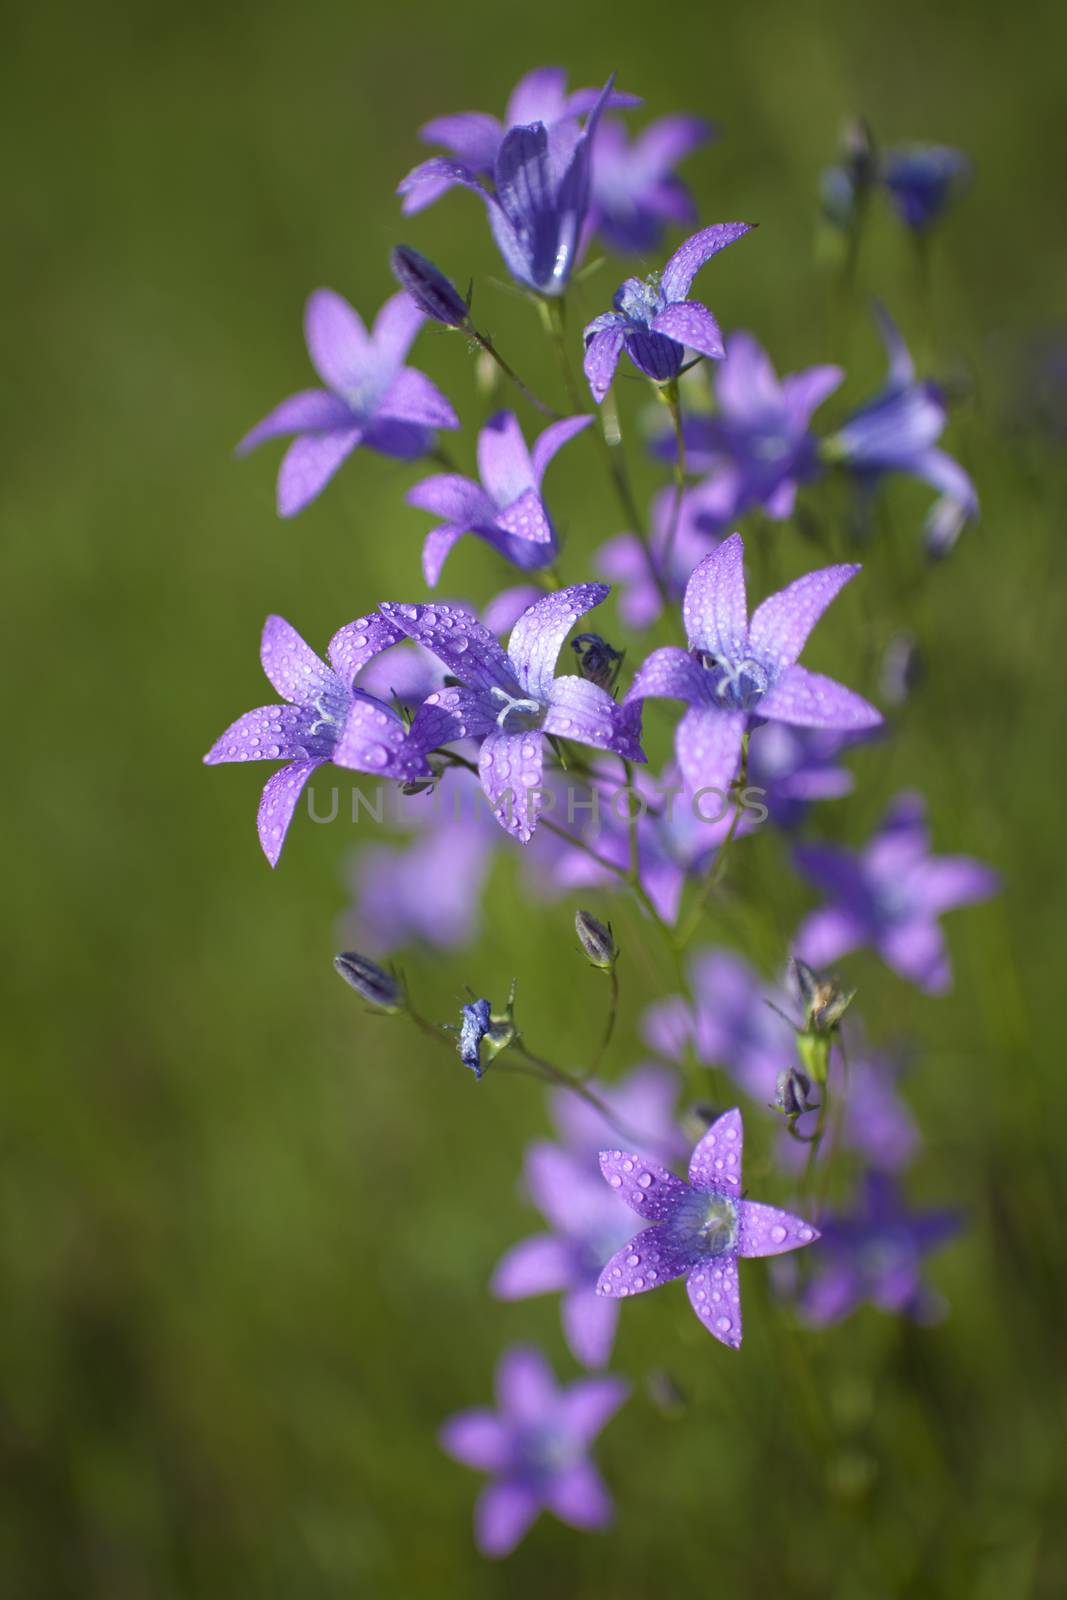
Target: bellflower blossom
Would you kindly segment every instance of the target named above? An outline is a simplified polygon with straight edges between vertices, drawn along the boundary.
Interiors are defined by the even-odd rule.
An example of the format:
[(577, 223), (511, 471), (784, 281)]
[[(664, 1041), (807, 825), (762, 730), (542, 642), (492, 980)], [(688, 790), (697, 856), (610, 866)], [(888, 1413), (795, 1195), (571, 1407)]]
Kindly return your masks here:
[(679, 599), (696, 564), (725, 538), (732, 518), (735, 497), (733, 484), (725, 474), (721, 479), (713, 477), (684, 490), (677, 518), (674, 511), (676, 491), (672, 486), (653, 496), (650, 521), (651, 530), (648, 548), (633, 532), (622, 533), (605, 542), (596, 553), (597, 569), (602, 576), (620, 585), (619, 614), (627, 625), (641, 631), (651, 626), (663, 612), (663, 591)]
[(868, 1301), (885, 1312), (904, 1315), (921, 1322), (937, 1321), (944, 1309), (940, 1300), (927, 1286), (922, 1275), (923, 1257), (959, 1232), (963, 1220), (958, 1212), (944, 1209), (921, 1212), (909, 1212), (895, 1180), (886, 1174), (872, 1172), (866, 1176), (861, 1202), (854, 1211), (829, 1217), (823, 1223), (822, 1238), (810, 1259), (813, 1275), (799, 1294), (800, 1314), (813, 1326), (824, 1326), (844, 1319)]
[(561, 1312), (564, 1334), (573, 1356), (586, 1367), (602, 1367), (609, 1360), (614, 1342), (618, 1312), (617, 1304), (597, 1294), (597, 1282), (603, 1266), (636, 1230), (632, 1213), (604, 1186), (596, 1166), (586, 1166), (553, 1144), (538, 1142), (528, 1148), (524, 1168), (526, 1186), (533, 1201), (549, 1223), (552, 1231), (534, 1235), (513, 1246), (497, 1265), (489, 1288), (497, 1298), (510, 1301), (548, 1293), (562, 1293)]
[(584, 371), (595, 401), (602, 402), (611, 386), (619, 357), (624, 348), (637, 369), (660, 384), (675, 380), (684, 363), (686, 348), (711, 359), (721, 360), (725, 352), (720, 327), (705, 305), (687, 298), (694, 277), (713, 256), (751, 231), (750, 223), (726, 223), (709, 226), (686, 240), (668, 261), (662, 272), (647, 279), (628, 278), (618, 289), (613, 300), (614, 310), (597, 317), (584, 329), (585, 346)]
[[(436, 139), (448, 124), (448, 142), (463, 153), (456, 159), (434, 157), (412, 170), (397, 187), (407, 210), (417, 209), (455, 185), (475, 191), (485, 204), (494, 238), (509, 272), (519, 284), (541, 295), (554, 298), (564, 293), (586, 240), (590, 199), (592, 146), (601, 113), (612, 100), (614, 78), (610, 78), (590, 109), (583, 129), (574, 115), (566, 114), (548, 124), (536, 113), (545, 111), (539, 91), (529, 96), (529, 103), (509, 108), (529, 118), (527, 123), (511, 126), (501, 140), (486, 120), (476, 126), (470, 113), (428, 125)], [(492, 188), (482, 178), (491, 166)]]
[(619, 252), (640, 254), (659, 247), (667, 224), (690, 225), (696, 220), (696, 206), (687, 188), (674, 174), (673, 167), (715, 136), (714, 127), (704, 119), (685, 115), (669, 115), (652, 122), (629, 142), (625, 126), (620, 118), (605, 117), (598, 132), (592, 159), (592, 213), (596, 232), (605, 243)]
[(772, 1102), (778, 1072), (791, 1064), (795, 1054), (793, 1031), (783, 1015), (767, 1001), (783, 1004), (787, 998), (778, 986), (765, 980), (744, 958), (728, 948), (712, 948), (697, 952), (689, 962), (690, 989), (695, 1001), (692, 1008), (678, 995), (649, 1006), (641, 1022), (647, 1044), (669, 1060), (681, 1060), (690, 1047), (701, 1065), (725, 1068), (746, 1093), (764, 1104)]
[(459, 428), (460, 422), (450, 403), (420, 370), (403, 365), (412, 341), (425, 319), (406, 293), (397, 294), (385, 303), (370, 334), (353, 308), (338, 293), (322, 288), (310, 296), (305, 311), (305, 337), (311, 361), (326, 388), (300, 391), (284, 401), (243, 439), (237, 449), (241, 455), (270, 439), (296, 434), (282, 461), (277, 484), (277, 506), (280, 516), (291, 517), (307, 507), (357, 446), (362, 445), (383, 454), (411, 461), (431, 450), (435, 428)]
[(491, 1474), (494, 1481), (483, 1490), (475, 1510), (475, 1541), (483, 1556), (504, 1557), (516, 1547), (541, 1511), (547, 1509), (565, 1523), (582, 1530), (602, 1529), (610, 1524), (614, 1511), (605, 1486), (588, 1453), (593, 1440), (629, 1396), (629, 1386), (615, 1377), (586, 1378), (559, 1389), (543, 1355), (535, 1348), (518, 1347), (507, 1352), (498, 1364), (496, 1376), (497, 1411), (477, 1407), (451, 1417), (441, 1429), (440, 1444), (447, 1454), (464, 1465)]
[(353, 770), (410, 781), (430, 774), (424, 756), (410, 744), (404, 722), (387, 704), (352, 686), (357, 672), (374, 656), (403, 638), (403, 632), (374, 612), (340, 629), (328, 643), (328, 667), (283, 618), (270, 616), (263, 629), (260, 658), (266, 676), (285, 702), (248, 711), (226, 730), (204, 758), (206, 764), (260, 760), (284, 760), (287, 764), (267, 780), (256, 817), (260, 842), (270, 864), (276, 866), (298, 799), (314, 769), (327, 762)]
[(619, 1126), (641, 1131), (640, 1147), (668, 1159), (680, 1159), (685, 1153), (686, 1143), (674, 1117), (679, 1085), (675, 1073), (658, 1065), (648, 1064), (633, 1069), (624, 1077), (610, 1084), (593, 1082), (590, 1086), (611, 1114), (612, 1122), (608, 1122), (595, 1106), (565, 1090), (552, 1090), (548, 1096), (551, 1115), (559, 1136), (568, 1152), (592, 1164), (594, 1171), (598, 1170), (600, 1151)]
[(946, 527), (958, 533), (959, 526), (978, 515), (978, 500), (972, 481), (960, 465), (936, 445), (947, 423), (947, 410), (942, 393), (934, 383), (917, 381), (914, 364), (897, 328), (882, 306), (874, 309), (889, 360), (888, 379), (880, 392), (852, 414), (835, 434), (822, 442), (821, 453), (825, 460), (841, 466), (856, 478), (865, 504), (870, 499), (885, 473), (898, 471), (917, 478), (938, 490), (940, 497), (927, 524), (927, 542), (933, 554), (940, 554), (947, 543)]
[(842, 587), (861, 569), (856, 565), (839, 565), (808, 573), (761, 603), (749, 622), (744, 582), (742, 538), (735, 532), (697, 567), (687, 585), (683, 613), (690, 650), (667, 646), (653, 652), (638, 671), (626, 703), (649, 697), (677, 698), (688, 706), (676, 729), (676, 757), (685, 782), (692, 790), (728, 788), (738, 770), (744, 734), (755, 720), (782, 721), (790, 725), (855, 731), (880, 724), (881, 714), (853, 691), (796, 663), (813, 625)]
[(505, 651), (488, 629), (465, 611), (450, 606), (386, 604), (380, 609), (389, 622), (435, 654), (459, 683), (431, 694), (417, 713), (411, 732), (413, 747), (426, 752), (463, 737), (480, 738), (479, 767), (482, 787), (503, 827), (525, 843), (531, 838), (537, 821), (537, 792), (543, 783), (543, 739), (554, 736), (608, 750), (631, 761), (644, 762), (634, 708), (619, 707), (604, 689), (578, 676), (555, 677), (555, 664), (564, 640), (578, 618), (602, 601), (609, 591), (605, 585), (587, 584), (570, 586), (543, 597), (519, 617)]
[[(683, 426), (688, 466), (695, 471), (715, 470), (720, 480), (726, 476), (733, 491), (730, 521), (757, 505), (773, 520), (784, 520), (793, 514), (798, 486), (819, 475), (818, 443), (810, 428), (812, 414), (837, 390), (844, 378), (844, 369), (833, 365), (814, 366), (779, 379), (769, 356), (750, 333), (737, 332), (726, 338), (726, 358), (715, 369), (716, 412), (688, 418)], [(677, 444), (668, 434), (657, 445), (657, 454), (674, 461)]]
[(900, 219), (915, 232), (924, 232), (934, 224), (953, 200), (967, 187), (971, 174), (971, 163), (961, 151), (949, 146), (934, 144), (914, 143), (888, 149), (883, 156), (880, 170), (881, 180)]
[(448, 554), (465, 533), (477, 534), (514, 565), (529, 571), (552, 564), (558, 549), (554, 528), (540, 494), (545, 470), (560, 448), (594, 421), (588, 414), (562, 419), (546, 428), (529, 451), (514, 413), (503, 411), (491, 417), (479, 434), (477, 454), (481, 484), (454, 473), (434, 475), (415, 485), (406, 495), (407, 503), (446, 519), (427, 535), (423, 549), (423, 570), (428, 587), (435, 587)]
[(919, 794), (903, 793), (894, 800), (874, 837), (860, 853), (825, 844), (798, 845), (794, 857), (799, 869), (827, 893), (830, 903), (804, 919), (794, 941), (794, 952), (816, 968), (825, 968), (857, 948), (871, 945), (899, 975), (931, 994), (942, 994), (951, 987), (951, 967), (938, 919), (947, 910), (988, 898), (998, 890), (998, 876), (993, 870), (968, 856), (931, 856), (924, 802)]
[(726, 1345), (739, 1349), (743, 1337), (737, 1264), (739, 1257), (773, 1256), (813, 1243), (819, 1232), (802, 1219), (771, 1206), (741, 1198), (742, 1119), (735, 1108), (718, 1117), (692, 1151), (687, 1183), (648, 1159), (620, 1150), (604, 1150), (599, 1160), (605, 1180), (637, 1214), (652, 1223), (621, 1248), (601, 1271), (597, 1292), (615, 1299), (649, 1291), (684, 1275), (692, 1309), (710, 1333)]
[(763, 800), (775, 825), (784, 829), (794, 828), (802, 821), (812, 802), (840, 798), (852, 792), (854, 776), (839, 762), (843, 753), (873, 735), (863, 732), (852, 734), (835, 730), (796, 728), (781, 722), (768, 722), (752, 731), (749, 750), (748, 775), (750, 784), (763, 790)]

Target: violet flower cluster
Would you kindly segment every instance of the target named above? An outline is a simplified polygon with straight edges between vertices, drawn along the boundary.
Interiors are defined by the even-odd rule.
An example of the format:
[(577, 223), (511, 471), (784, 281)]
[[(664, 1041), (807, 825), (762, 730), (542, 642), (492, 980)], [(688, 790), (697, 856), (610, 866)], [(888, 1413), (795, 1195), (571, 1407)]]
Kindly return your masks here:
[[(935, 854), (922, 796), (906, 789), (863, 843), (864, 787), (916, 697), (914, 587), (930, 580), (886, 489), (903, 475), (937, 491), (926, 525), (925, 553), (945, 557), (979, 506), (969, 474), (940, 444), (949, 419), (944, 390), (918, 373), (895, 322), (875, 307), (890, 363), (886, 382), (869, 400), (838, 402), (847, 374), (811, 347), (806, 365), (782, 377), (756, 335), (736, 328), (737, 261), (758, 272), (765, 245), (744, 221), (700, 225), (695, 200), (674, 169), (712, 138), (704, 118), (669, 114), (632, 133), (638, 99), (614, 86), (569, 90), (561, 68), (524, 76), (499, 116), (474, 110), (427, 120), (419, 136), (436, 151), (399, 182), (404, 214), (413, 218), (455, 188), (477, 196), (497, 251), (561, 363), (561, 392), (550, 406), (529, 389), (482, 323), (482, 302), (409, 244), (395, 247), (390, 265), (401, 286), (369, 328), (340, 294), (318, 289), (307, 302), (304, 339), (322, 387), (293, 393), (244, 437), (239, 452), (286, 437), (276, 492), (281, 517), (304, 511), (364, 446), (399, 462), (398, 500), (433, 519), (398, 599), (332, 572), (330, 594), (358, 618), (337, 628), (322, 660), (280, 616), (267, 618), (259, 658), (278, 700), (241, 715), (211, 747), (206, 763), (277, 762), (257, 806), (259, 845), (275, 867), (309, 780), (350, 773), (352, 813), (389, 826), (346, 867), (352, 900), (336, 971), (370, 1008), (410, 1023), (453, 1070), (453, 1092), (491, 1093), (512, 1073), (542, 1081), (555, 1137), (536, 1131), (520, 1161), (523, 1199), (542, 1219), (483, 1266), (502, 1327), (533, 1296), (558, 1296), (566, 1357), (594, 1374), (558, 1383), (544, 1355), (524, 1342), (500, 1357), (495, 1409), (464, 1410), (442, 1424), (442, 1449), (490, 1477), (475, 1510), (475, 1539), (486, 1556), (507, 1556), (545, 1509), (578, 1530), (607, 1527), (613, 1504), (591, 1448), (634, 1385), (606, 1371), (648, 1309), (630, 1303), (678, 1278), (705, 1333), (695, 1359), (729, 1362), (742, 1345), (741, 1277), (768, 1271), (774, 1299), (748, 1312), (820, 1327), (871, 1305), (925, 1323), (946, 1309), (926, 1273), (926, 1258), (963, 1225), (958, 1208), (911, 1207), (904, 1185), (925, 1144), (903, 1092), (918, 1055), (863, 1028), (862, 997), (881, 982), (940, 996), (953, 981), (941, 915), (996, 893), (996, 873), (966, 853)], [(559, 903), (582, 894), (567, 952), (604, 1007), (598, 1028), (541, 1048), (536, 998), (513, 980), (507, 996), (457, 981), (452, 1016), (427, 1015), (418, 996), (418, 950), (440, 959), (478, 941), (486, 902), (504, 883), (510, 918), (558, 932)], [(961, 182), (962, 157), (919, 146), (880, 154), (857, 124), (826, 190), (851, 228), (867, 191), (881, 186), (911, 231), (925, 235)], [(407, 357), (427, 323), (480, 353), (479, 383), (494, 393), (479, 427), (462, 423), (444, 389)], [(574, 278), (593, 239), (610, 252), (643, 258), (605, 307), (575, 319)], [(647, 524), (630, 483), (628, 396), (648, 398), (647, 464), (663, 475)], [(489, 575), (479, 600), (434, 597), (450, 555), (468, 540), (448, 571)], [(760, 922), (780, 970), (762, 974), (727, 934)], [(645, 951), (658, 940), (678, 981), (662, 992)], [(566, 503), (567, 472), (599, 484), (577, 511)], [(744, 1138), (755, 1146), (758, 1201), (744, 1187)], [(872, 647), (876, 611), (893, 629), (884, 661)], [(381, 962), (414, 950), (416, 981)], [(328, 807), (308, 799), (314, 823), (338, 816), (338, 788)], [(625, 1042), (626, 1003), (640, 1019), (640, 1041)], [(893, 586), (897, 562), (911, 560), (912, 585)], [(437, 371), (429, 340), (418, 358)]]

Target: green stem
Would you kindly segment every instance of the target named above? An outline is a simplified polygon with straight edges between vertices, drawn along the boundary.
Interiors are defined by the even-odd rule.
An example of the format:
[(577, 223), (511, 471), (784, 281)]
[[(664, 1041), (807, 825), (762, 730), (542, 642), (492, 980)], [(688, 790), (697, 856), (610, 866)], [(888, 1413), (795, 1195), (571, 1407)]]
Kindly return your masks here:
[(533, 393), (496, 349), (489, 336), (470, 326), (467, 330), (470, 336), (491, 358), (502, 372), (536, 410), (551, 420), (559, 420), (560, 414), (544, 403)]
[(620, 994), (620, 987), (616, 967), (612, 966), (608, 973), (610, 984), (610, 997), (606, 1022), (599, 1044), (583, 1077), (583, 1081), (594, 1078), (599, 1070), (613, 1037), (617, 1020)]

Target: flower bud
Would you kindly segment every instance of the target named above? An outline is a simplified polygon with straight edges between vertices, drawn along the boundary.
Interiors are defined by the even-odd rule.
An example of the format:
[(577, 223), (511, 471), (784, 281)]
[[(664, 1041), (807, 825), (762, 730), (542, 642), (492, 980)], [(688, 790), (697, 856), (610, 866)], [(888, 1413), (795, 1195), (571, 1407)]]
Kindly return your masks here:
[(582, 633), (572, 641), (572, 649), (576, 653), (579, 675), (609, 692), (615, 688), (623, 658), (623, 652), (617, 651), (598, 634)]
[(915, 636), (908, 632), (900, 632), (892, 638), (884, 651), (880, 667), (880, 687), (883, 698), (891, 705), (898, 706), (906, 702), (922, 681), (923, 663)]
[(415, 304), (426, 316), (443, 325), (455, 328), (465, 327), (469, 320), (469, 308), (455, 287), (433, 263), (409, 246), (399, 245), (391, 253), (390, 262), (393, 273)]
[(803, 1114), (817, 1108), (817, 1103), (810, 1100), (811, 1081), (806, 1074), (796, 1069), (789, 1069), (778, 1072), (776, 1080), (776, 1097), (773, 1108), (779, 1111), (791, 1121)]
[(836, 1028), (855, 996), (856, 990), (847, 991), (840, 989), (833, 979), (821, 976), (799, 958), (795, 958), (793, 963), (797, 984), (805, 1010), (806, 1027), (810, 1033), (822, 1036), (828, 1035)]
[(582, 948), (590, 963), (597, 968), (610, 971), (614, 966), (618, 956), (618, 952), (610, 925), (605, 925), (585, 909), (579, 909), (575, 917), (575, 930)]
[(368, 958), (356, 952), (346, 952), (335, 955), (334, 966), (339, 975), (367, 1002), (386, 1012), (395, 1012), (402, 1008), (404, 999), (400, 984), (392, 975)]

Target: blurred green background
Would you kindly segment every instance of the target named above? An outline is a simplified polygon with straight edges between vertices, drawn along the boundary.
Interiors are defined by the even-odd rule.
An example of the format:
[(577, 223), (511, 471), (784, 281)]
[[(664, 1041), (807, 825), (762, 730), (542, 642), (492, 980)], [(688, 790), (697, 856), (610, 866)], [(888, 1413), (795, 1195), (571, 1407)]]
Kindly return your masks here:
[[(1062, 647), (1066, 626), (1062, 459), (1004, 429), (998, 350), (1064, 316), (1064, 9), (1061, 5), (762, 3), (680, 9), (548, 1), (534, 8), (248, 4), (95, 4), (25, 9), (9, 18), (2, 68), (6, 122), (3, 547), (8, 744), (0, 1250), (3, 1271), (0, 1592), (26, 1600), (663, 1595), (1050, 1597), (1065, 1591), (1063, 1162)], [(555, 1300), (499, 1307), (483, 1291), (492, 1263), (533, 1221), (514, 1185), (524, 1139), (547, 1126), (535, 1084), (472, 1078), (397, 1023), (369, 1019), (331, 972), (350, 833), (297, 820), (277, 874), (258, 854), (253, 819), (262, 772), (203, 769), (200, 756), (231, 718), (266, 698), (256, 653), (263, 615), (279, 609), (319, 648), (334, 628), (382, 598), (420, 598), (417, 553), (427, 519), (401, 503), (412, 469), (361, 455), (295, 524), (273, 515), (274, 452), (237, 464), (231, 446), (277, 399), (310, 381), (299, 328), (304, 295), (328, 283), (370, 314), (389, 291), (387, 247), (405, 237), (477, 287), (482, 318), (537, 385), (555, 383), (529, 307), (486, 281), (500, 272), (476, 201), (456, 194), (420, 219), (401, 221), (392, 189), (420, 153), (414, 129), (431, 115), (470, 106), (498, 111), (523, 71), (557, 60), (582, 84), (616, 69), (653, 117), (676, 109), (710, 114), (725, 137), (686, 166), (705, 221), (745, 216), (763, 226), (705, 285), (720, 319), (763, 338), (782, 369), (845, 357), (854, 401), (880, 374), (881, 355), (861, 305), (846, 323), (832, 309), (834, 274), (816, 250), (816, 183), (846, 113), (864, 111), (883, 138), (943, 138), (972, 155), (977, 181), (937, 241), (931, 323), (922, 331), (908, 243), (883, 215), (873, 229), (860, 277), (970, 390), (947, 441), (977, 478), (984, 518), (897, 621), (920, 632), (929, 677), (898, 738), (892, 777), (929, 795), (937, 845), (994, 860), (1006, 874), (1004, 902), (953, 917), (954, 995), (927, 1001), (864, 958), (851, 963), (873, 1037), (912, 1034), (921, 1050), (906, 1091), (926, 1134), (914, 1192), (967, 1207), (973, 1226), (933, 1267), (953, 1314), (940, 1329), (920, 1332), (866, 1311), (829, 1334), (783, 1339), (759, 1265), (746, 1273), (747, 1341), (740, 1357), (713, 1346), (674, 1294), (650, 1297), (623, 1319), (616, 1363), (631, 1378), (666, 1364), (690, 1398), (683, 1421), (666, 1422), (640, 1393), (603, 1437), (599, 1456), (621, 1512), (611, 1537), (579, 1536), (546, 1519), (504, 1568), (475, 1556), (468, 1519), (478, 1480), (439, 1455), (434, 1430), (449, 1411), (487, 1398), (496, 1354), (515, 1338), (539, 1338), (567, 1375)], [(406, 963), (429, 1011), (452, 1015), (466, 983), (498, 997), (517, 972), (532, 1044), (579, 1060), (594, 1035), (603, 992), (573, 953), (573, 900), (528, 917), (499, 871), (479, 944), (463, 956)], [(620, 527), (594, 464), (576, 445), (552, 485), (573, 558)], [(783, 938), (809, 901), (767, 836), (740, 853), (734, 898), (756, 884)], [(416, 354), (470, 420), (479, 405), (462, 343), (424, 335)], [(859, 841), (887, 798), (873, 756), (831, 824)], [(863, 609), (849, 596), (820, 648), (851, 683)], [(484, 600), (501, 576), (480, 548), (456, 556), (446, 587)], [(891, 537), (913, 563), (924, 498), (904, 488), (889, 499)], [(667, 973), (632, 965), (627, 1022)], [(778, 577), (814, 562), (794, 531), (783, 530)], [(609, 266), (587, 292), (605, 299), (616, 279)], [(615, 1064), (639, 1060), (631, 1029)]]

